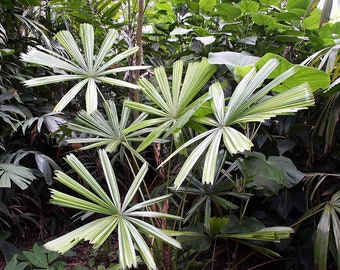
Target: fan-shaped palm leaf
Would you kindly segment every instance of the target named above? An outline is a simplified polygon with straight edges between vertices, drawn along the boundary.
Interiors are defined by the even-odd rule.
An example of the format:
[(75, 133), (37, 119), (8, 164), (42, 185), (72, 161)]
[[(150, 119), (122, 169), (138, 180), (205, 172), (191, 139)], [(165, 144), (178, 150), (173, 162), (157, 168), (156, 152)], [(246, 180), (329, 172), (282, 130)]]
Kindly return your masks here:
[(36, 78), (25, 81), (24, 84), (29, 87), (61, 82), (74, 81), (80, 81), (68, 91), (55, 107), (53, 111), (62, 111), (69, 102), (86, 86), (86, 111), (90, 113), (96, 110), (98, 101), (97, 92), (99, 90), (97, 84), (99, 82), (129, 88), (138, 89), (141, 87), (118, 79), (106, 76), (121, 72), (149, 68), (144, 66), (129, 66), (116, 68), (112, 68), (113, 65), (138, 51), (138, 47), (131, 48), (113, 57), (106, 61), (105, 58), (110, 56), (112, 47), (118, 36), (118, 32), (112, 28), (108, 33), (99, 50), (98, 54), (94, 56), (94, 31), (92, 26), (88, 24), (82, 24), (80, 27), (80, 37), (83, 49), (83, 55), (75, 40), (69, 31), (61, 31), (55, 35), (60, 44), (65, 48), (71, 59), (65, 57), (50, 50), (45, 49), (41, 47), (32, 49), (26, 54), (21, 54), (21, 59), (26, 62), (32, 63), (60, 70), (61, 75), (54, 75), (40, 78)]
[(82, 164), (74, 155), (68, 155), (66, 161), (85, 182), (89, 186), (89, 190), (59, 170), (56, 174), (56, 179), (63, 184), (79, 194), (81, 198), (54, 190), (52, 190), (52, 196), (51, 203), (64, 207), (68, 207), (106, 215), (105, 217), (97, 219), (78, 228), (56, 239), (49, 242), (44, 245), (47, 249), (63, 253), (70, 249), (83, 239), (87, 240), (94, 244), (94, 248), (100, 247), (115, 229), (118, 233), (119, 253), (119, 261), (122, 269), (137, 267), (137, 258), (135, 250), (136, 248), (142, 257), (147, 266), (151, 269), (157, 269), (155, 262), (149, 248), (141, 234), (142, 233), (165, 242), (175, 247), (180, 248), (180, 244), (159, 229), (139, 219), (140, 217), (171, 218), (180, 219), (179, 217), (167, 214), (142, 210), (142, 209), (166, 199), (172, 195), (166, 195), (141, 202), (129, 207), (130, 203), (138, 190), (147, 171), (147, 166), (145, 163), (136, 176), (123, 201), (121, 199), (116, 178), (109, 158), (104, 150), (99, 150), (99, 155), (109, 192), (108, 195), (104, 190)]
[(176, 187), (180, 186), (192, 168), (197, 162), (197, 157), (202, 156), (206, 152), (205, 157), (203, 175), (202, 179), (203, 183), (210, 183), (213, 181), (216, 169), (216, 161), (221, 141), (223, 140), (224, 145), (231, 154), (248, 150), (253, 146), (252, 142), (244, 135), (232, 126), (238, 124), (242, 126), (246, 123), (251, 122), (262, 122), (277, 115), (292, 113), (300, 109), (303, 109), (313, 105), (314, 101), (312, 93), (307, 83), (272, 96), (266, 96), (272, 89), (294, 74), (294, 67), (288, 70), (270, 82), (259, 90), (258, 89), (273, 70), (278, 66), (279, 62), (275, 59), (270, 59), (257, 73), (255, 67), (245, 76), (236, 88), (229, 101), (227, 106), (225, 106), (223, 89), (219, 83), (212, 84), (209, 91), (212, 97), (211, 105), (214, 117), (198, 117), (191, 119), (198, 123), (210, 126), (211, 128), (188, 141), (179, 148), (163, 162), (160, 166), (166, 162), (183, 149), (197, 141), (204, 139), (192, 152), (185, 162), (174, 183)]
[(204, 59), (200, 62), (193, 62), (188, 65), (183, 82), (182, 83), (183, 65), (183, 61), (178, 61), (173, 64), (172, 85), (170, 86), (164, 67), (159, 67), (155, 69), (155, 77), (157, 84), (156, 88), (149, 81), (144, 78), (140, 79), (139, 84), (142, 88), (141, 90), (151, 101), (153, 105), (142, 104), (131, 101), (126, 101), (125, 105), (130, 108), (144, 112), (155, 117), (141, 122), (131, 126), (124, 131), (129, 132), (142, 129), (146, 127), (157, 126), (138, 147), (137, 151), (141, 151), (161, 136), (167, 137), (171, 133), (176, 135), (177, 129), (179, 129), (187, 123), (191, 117), (203, 103), (207, 101), (210, 97), (206, 94), (195, 100), (194, 99), (198, 93), (215, 72), (216, 66), (210, 65), (207, 59)]

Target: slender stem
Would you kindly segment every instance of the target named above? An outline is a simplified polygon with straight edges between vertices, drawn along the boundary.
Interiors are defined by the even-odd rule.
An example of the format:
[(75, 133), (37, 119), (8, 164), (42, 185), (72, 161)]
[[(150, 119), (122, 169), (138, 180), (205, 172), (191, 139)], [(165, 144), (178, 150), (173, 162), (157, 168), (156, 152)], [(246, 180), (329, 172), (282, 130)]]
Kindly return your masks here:
[[(139, 49), (136, 56), (136, 66), (140, 66), (142, 63), (143, 58), (142, 37), (142, 32), (144, 13), (144, 0), (139, 0), (138, 3), (138, 12), (137, 23), (136, 40), (136, 44), (139, 48)], [(134, 101), (139, 103), (140, 99), (140, 93), (138, 89), (134, 89), (133, 101)], [(135, 73), (135, 79), (137, 82), (140, 76), (140, 70), (136, 70)], [(137, 119), (139, 112), (135, 110), (134, 113), (134, 119)]]
[[(250, 268), (248, 268), (248, 270), (261, 269), (262, 269), (263, 266), (273, 263), (285, 260), (287, 260), (287, 258), (279, 258), (280, 259), (276, 259), (269, 261), (263, 263)], [(289, 258), (288, 258), (289, 260), (293, 260)]]

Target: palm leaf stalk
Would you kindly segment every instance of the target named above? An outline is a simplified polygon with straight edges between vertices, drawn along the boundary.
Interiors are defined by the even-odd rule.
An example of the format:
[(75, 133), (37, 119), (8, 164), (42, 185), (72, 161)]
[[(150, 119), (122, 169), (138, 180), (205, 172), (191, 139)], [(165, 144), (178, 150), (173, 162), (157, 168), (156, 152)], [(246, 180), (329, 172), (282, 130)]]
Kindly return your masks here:
[(181, 248), (181, 245), (175, 240), (159, 229), (139, 218), (166, 218), (181, 219), (180, 217), (158, 212), (142, 210), (168, 198), (172, 195), (166, 195), (144, 201), (136, 204), (130, 207), (130, 203), (138, 190), (140, 185), (143, 180), (148, 168), (145, 162), (137, 174), (126, 195), (122, 202), (115, 174), (110, 161), (105, 150), (99, 150), (99, 157), (104, 173), (109, 192), (108, 195), (79, 160), (72, 153), (66, 157), (66, 161), (88, 186), (88, 189), (64, 173), (59, 171), (56, 172), (56, 180), (68, 187), (81, 196), (81, 198), (52, 189), (52, 194), (51, 203), (57, 205), (105, 215), (105, 216), (90, 222), (60, 237), (45, 244), (45, 248), (62, 253), (67, 251), (78, 243), (83, 239), (93, 244), (95, 249), (100, 247), (109, 237), (115, 230), (118, 234), (119, 256), (119, 262), (122, 269), (137, 267), (137, 260), (136, 249), (149, 269), (157, 269), (155, 262), (148, 246), (142, 235), (143, 234), (153, 237), (177, 248)]
[[(71, 101), (76, 95), (86, 87), (86, 92), (85, 101), (87, 114), (97, 110), (98, 98), (97, 92), (101, 94), (97, 84), (102, 83), (139, 90), (139, 86), (108, 76), (116, 73), (149, 68), (146, 66), (130, 66), (111, 68), (118, 62), (125, 59), (138, 51), (138, 47), (134, 47), (127, 50), (112, 57), (111, 54), (112, 47), (118, 37), (118, 32), (114, 29), (110, 29), (97, 54), (94, 54), (95, 41), (94, 38), (94, 30), (91, 24), (80, 24), (80, 37), (83, 49), (83, 55), (70, 31), (61, 31), (56, 34), (56, 38), (68, 54), (69, 58), (42, 47), (33, 48), (26, 54), (21, 54), (21, 60), (30, 63), (44, 66), (59, 70), (60, 74), (38, 78), (35, 78), (24, 81), (24, 84), (29, 87), (72, 81), (78, 81), (63, 97), (53, 109), (57, 112), (62, 111)], [(107, 57), (110, 57), (107, 61)]]
[(192, 120), (211, 128), (186, 142), (167, 158), (160, 166), (162, 166), (181, 151), (196, 142), (202, 140), (193, 150), (184, 163), (180, 171), (175, 180), (174, 185), (178, 188), (183, 182), (191, 170), (198, 160), (197, 158), (205, 154), (202, 181), (204, 183), (212, 183), (215, 175), (217, 158), (222, 140), (224, 145), (230, 154), (235, 154), (246, 150), (250, 150), (253, 145), (251, 141), (234, 126), (239, 124), (242, 128), (246, 123), (253, 122), (263, 122), (272, 117), (279, 115), (289, 114), (308, 107), (314, 105), (314, 100), (313, 95), (308, 83), (304, 83), (298, 86), (274, 95), (268, 95), (273, 88), (287, 79), (295, 73), (295, 67), (289, 69), (271, 81), (263, 87), (259, 89), (271, 72), (279, 65), (279, 61), (274, 58), (268, 61), (258, 72), (255, 67), (239, 82), (226, 107), (224, 94), (220, 83), (215, 83), (210, 87), (209, 92), (212, 97), (211, 104), (211, 108), (213, 112), (213, 117), (201, 116), (197, 117), (193, 116)]

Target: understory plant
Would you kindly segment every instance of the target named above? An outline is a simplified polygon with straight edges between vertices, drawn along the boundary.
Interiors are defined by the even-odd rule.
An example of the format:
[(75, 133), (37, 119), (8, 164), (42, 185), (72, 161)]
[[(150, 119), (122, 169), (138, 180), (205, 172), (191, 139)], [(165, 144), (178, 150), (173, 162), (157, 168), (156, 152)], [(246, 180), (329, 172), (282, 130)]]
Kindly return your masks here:
[[(0, 247), (9, 269), (37, 268), (52, 269), (70, 268), (59, 254), (72, 250), (92, 248), (91, 254), (104, 254), (106, 266), (87, 263), (90, 268), (126, 269), (130, 268), (169, 269), (259, 269), (265, 266), (289, 269), (301, 268), (302, 263), (308, 269), (340, 268), (339, 221), (338, 147), (339, 143), (339, 40), (340, 22), (329, 21), (333, 0), (324, 0), (323, 11), (317, 8), (319, 0), (198, 0), (140, 1), (74, 0), (5, 0), (0, 3)], [(21, 244), (31, 237), (32, 223), (35, 227), (34, 236), (44, 241), (45, 245), (34, 245), (31, 252), (18, 250), (11, 242)], [(91, 244), (79, 247), (85, 240)]]
[[(161, 230), (169, 230), (172, 223), (171, 235), (177, 236), (189, 246), (194, 244), (185, 237), (200, 239), (207, 234), (211, 243), (219, 239), (236, 239), (243, 242), (247, 240), (279, 241), (289, 237), (292, 231), (289, 227), (275, 226), (267, 228), (257, 220), (259, 226), (249, 227), (245, 214), (254, 189), (270, 189), (271, 184), (257, 181), (255, 176), (247, 171), (247, 154), (235, 155), (252, 149), (256, 129), (251, 136), (248, 132), (250, 123), (263, 122), (278, 115), (291, 114), (314, 104), (312, 91), (320, 85), (328, 87), (323, 72), (291, 65), (274, 55), (268, 55), (248, 67), (240, 67), (238, 74), (239, 81), (231, 96), (225, 96), (221, 82), (209, 83), (218, 66), (209, 63), (206, 58), (188, 64), (185, 72), (183, 60), (176, 61), (172, 68), (172, 76), (170, 81), (164, 67), (155, 68), (155, 81), (141, 78), (137, 86), (145, 96), (140, 103), (125, 99), (120, 116), (116, 108), (119, 104), (102, 96), (105, 114), (98, 109), (96, 92), (100, 93), (96, 81), (122, 86), (131, 86), (127, 83), (105, 76), (120, 71), (140, 69), (146, 67), (124, 67), (106, 70), (114, 64), (136, 51), (130, 50), (105, 61), (117, 33), (111, 30), (96, 56), (94, 56), (94, 43), (93, 28), (89, 25), (80, 25), (80, 34), (84, 52), (83, 57), (72, 35), (65, 30), (56, 36), (73, 59), (68, 59), (45, 49), (32, 50), (22, 56), (23, 61), (46, 65), (50, 60), (57, 64), (52, 67), (70, 72), (70, 74), (31, 79), (25, 82), (28, 87), (76, 79), (80, 80), (55, 107), (56, 112), (62, 110), (87, 83), (86, 111), (82, 111), (66, 125), (68, 134), (74, 134), (65, 142), (81, 144), (81, 150), (105, 146), (105, 150), (99, 150), (100, 169), (104, 172), (105, 188), (92, 176), (90, 171), (72, 154), (66, 157), (66, 162), (80, 178), (84, 185), (63, 172), (57, 170), (55, 179), (81, 196), (80, 197), (52, 189), (51, 203), (64, 207), (70, 207), (88, 213), (83, 216), (94, 220), (44, 245), (48, 249), (64, 253), (83, 239), (91, 242), (96, 250), (106, 241), (111, 241), (111, 236), (117, 234), (119, 264), (122, 269), (137, 267), (137, 251), (149, 269), (157, 269), (155, 259), (160, 255), (150, 253), (150, 247), (154, 247), (168, 264), (174, 251), (164, 246), (162, 250), (156, 242), (162, 242), (181, 249), (181, 244)], [(166, 189), (158, 196), (154, 196), (146, 178), (148, 166), (144, 159), (148, 146), (156, 145), (170, 146), (170, 152), (158, 167), (163, 167), (178, 154), (185, 157), (185, 161), (177, 160), (180, 170), (174, 178), (170, 172), (172, 165), (167, 166), (169, 173), (165, 180), (166, 188), (174, 185), (174, 189)], [(114, 174), (117, 155), (111, 160), (106, 152), (123, 154), (133, 177), (125, 194), (119, 193), (119, 182)], [(288, 188), (300, 181), (301, 177), (290, 182), (289, 178), (296, 169), (292, 164), (288, 175), (284, 170), (266, 181), (277, 181), (278, 190), (284, 186)], [(191, 230), (202, 221), (206, 232), (197, 233)], [(132, 122), (129, 108), (140, 111), (140, 116)], [(193, 198), (196, 203), (186, 212), (186, 199)], [(234, 162), (234, 171), (224, 172), (227, 162)], [(242, 230), (231, 230), (237, 222), (244, 225)], [(167, 201), (179, 206), (177, 210), (173, 207), (165, 207)], [(265, 254), (277, 254), (263, 248), (258, 250)], [(173, 192), (181, 195), (178, 200), (170, 198)], [(323, 79), (316, 84), (313, 80), (315, 75)], [(205, 215), (201, 221), (200, 214), (204, 204)], [(182, 231), (183, 225), (190, 221), (191, 226)], [(164, 220), (169, 218), (177, 221), (171, 223)], [(225, 157), (217, 162), (223, 151)], [(138, 160), (144, 162), (140, 170)], [(185, 187), (185, 179), (192, 186)], [(237, 212), (242, 213), (238, 218), (234, 218)], [(216, 213), (212, 204), (220, 209)], [(302, 75), (306, 82), (301, 84)]]

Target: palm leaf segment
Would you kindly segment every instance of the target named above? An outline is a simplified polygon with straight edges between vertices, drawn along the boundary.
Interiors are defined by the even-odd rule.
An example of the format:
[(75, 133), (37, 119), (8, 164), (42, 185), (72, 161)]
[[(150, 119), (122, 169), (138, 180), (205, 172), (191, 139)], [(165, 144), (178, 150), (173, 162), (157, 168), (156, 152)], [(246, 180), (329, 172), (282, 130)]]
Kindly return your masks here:
[(208, 60), (204, 58), (201, 62), (193, 62), (188, 65), (183, 82), (182, 83), (183, 65), (183, 60), (175, 62), (173, 66), (172, 85), (170, 86), (164, 67), (159, 67), (155, 69), (155, 79), (157, 84), (157, 88), (144, 78), (139, 79), (139, 84), (142, 88), (141, 90), (151, 101), (153, 105), (142, 104), (131, 101), (126, 101), (125, 105), (133, 109), (144, 112), (155, 117), (143, 121), (126, 129), (124, 132), (129, 132), (142, 129), (146, 127), (157, 126), (138, 147), (137, 151), (141, 151), (162, 135), (166, 137), (171, 134), (179, 135), (175, 133), (188, 122), (190, 118), (204, 102), (205, 102), (211, 97), (206, 94), (193, 101), (198, 93), (215, 72), (217, 67), (209, 64)]
[[(317, 208), (323, 209), (320, 218), (317, 228), (315, 236), (314, 259), (319, 269), (327, 269), (327, 262), (328, 252), (330, 249), (332, 253), (335, 260), (339, 260), (340, 256), (340, 245), (339, 241), (340, 233), (340, 191), (337, 191), (332, 197), (330, 201), (317, 206)], [(311, 212), (314, 214), (315, 208), (313, 208)]]
[(96, 110), (98, 102), (97, 90), (99, 91), (97, 84), (99, 82), (128, 88), (139, 89), (139, 86), (117, 79), (106, 76), (120, 72), (149, 68), (144, 66), (129, 66), (117, 68), (112, 68), (113, 65), (138, 51), (138, 47), (131, 48), (107, 60), (105, 59), (110, 55), (112, 47), (118, 36), (118, 32), (112, 28), (108, 33), (99, 50), (98, 54), (94, 56), (94, 49), (95, 45), (94, 38), (94, 30), (91, 24), (82, 24), (80, 27), (80, 37), (83, 48), (83, 55), (75, 40), (69, 31), (62, 31), (56, 34), (56, 38), (70, 56), (70, 59), (54, 52), (41, 47), (32, 49), (26, 54), (21, 54), (21, 59), (26, 62), (41, 65), (59, 70), (62, 74), (31, 79), (24, 82), (25, 85), (31, 87), (61, 82), (74, 81), (80, 81), (68, 91), (55, 107), (54, 111), (62, 111), (69, 102), (86, 86), (86, 94), (85, 98), (86, 104), (86, 111), (90, 113)]
[(249, 150), (253, 145), (251, 141), (243, 134), (232, 126), (237, 124), (242, 125), (249, 122), (262, 122), (277, 115), (288, 114), (313, 105), (314, 101), (313, 95), (308, 84), (305, 83), (298, 86), (272, 96), (267, 95), (273, 88), (287, 79), (295, 73), (295, 68), (293, 67), (280, 75), (260, 89), (259, 88), (274, 69), (279, 65), (279, 61), (273, 57), (257, 72), (254, 67), (242, 80), (236, 88), (229, 101), (227, 106), (225, 106), (225, 99), (222, 87), (219, 83), (215, 83), (210, 87), (209, 91), (212, 97), (211, 106), (214, 117), (198, 117), (191, 119), (198, 123), (210, 126), (209, 130), (198, 135), (181, 146), (160, 165), (161, 166), (182, 150), (192, 144), (203, 139), (203, 140), (191, 153), (183, 165), (180, 172), (176, 178), (174, 183), (176, 187), (180, 186), (190, 171), (197, 162), (197, 157), (202, 156), (205, 152), (204, 167), (202, 179), (203, 183), (212, 183), (215, 175), (217, 158), (220, 147), (220, 142), (223, 141), (225, 148), (232, 154)]
[(118, 234), (119, 252), (119, 261), (122, 269), (137, 267), (137, 262), (136, 249), (138, 250), (149, 269), (157, 269), (150, 250), (141, 233), (154, 237), (175, 247), (181, 248), (180, 244), (159, 229), (139, 219), (140, 217), (171, 218), (180, 219), (179, 217), (163, 213), (148, 211), (143, 211), (144, 208), (166, 199), (171, 195), (165, 195), (136, 204), (130, 208), (129, 205), (138, 190), (141, 183), (147, 171), (147, 165), (144, 164), (135, 178), (122, 202), (115, 175), (109, 159), (104, 150), (99, 150), (99, 155), (110, 194), (108, 195), (77, 158), (72, 154), (67, 157), (66, 161), (90, 188), (88, 189), (60, 171), (56, 171), (56, 179), (63, 184), (82, 196), (82, 199), (56, 190), (52, 190), (52, 194), (51, 203), (64, 207), (68, 207), (106, 215), (105, 217), (97, 219), (82, 226), (56, 239), (49, 242), (44, 245), (47, 249), (63, 253), (73, 247), (82, 239), (87, 240), (94, 244), (94, 248), (100, 247), (109, 236), (116, 230)]

